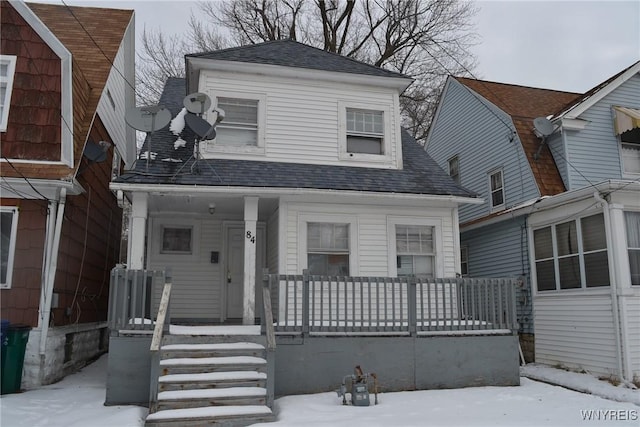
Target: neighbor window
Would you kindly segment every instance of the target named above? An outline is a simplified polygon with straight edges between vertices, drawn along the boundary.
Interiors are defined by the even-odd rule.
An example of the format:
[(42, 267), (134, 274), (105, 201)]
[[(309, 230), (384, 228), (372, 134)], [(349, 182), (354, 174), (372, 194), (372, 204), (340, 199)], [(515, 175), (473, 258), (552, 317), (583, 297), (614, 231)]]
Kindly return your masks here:
[(11, 282), (12, 276), (14, 255), (16, 243), (17, 226), (18, 216), (18, 209), (14, 207), (0, 207), (0, 226), (1, 230), (0, 253), (0, 288), (11, 288)]
[(355, 153), (381, 155), (384, 154), (384, 111), (348, 108), (346, 110), (346, 149), (347, 153)]
[(490, 173), (490, 192), (491, 208), (494, 209), (504, 206), (504, 185), (502, 169), (494, 172)]
[(538, 291), (609, 286), (609, 272), (607, 248), (603, 214), (598, 214), (534, 230), (534, 247), (535, 265)]
[(309, 273), (313, 275), (349, 276), (349, 224), (327, 223), (307, 223), (307, 263)]
[(635, 128), (625, 132), (620, 135), (621, 145), (621, 150), (623, 170), (624, 174), (632, 174), (636, 175), (640, 174), (640, 128)]
[(0, 131), (6, 131), (12, 91), (14, 75), (17, 57), (12, 55), (0, 55)]
[(216, 145), (233, 146), (258, 146), (258, 112), (259, 100), (221, 97), (220, 97), (217, 100), (217, 106), (225, 111), (225, 118), (216, 126)]
[(398, 276), (404, 276), (413, 275), (431, 278), (435, 276), (435, 256), (434, 233), (434, 227), (430, 226), (396, 225), (396, 252), (397, 272)]
[(626, 231), (628, 252), (631, 275), (631, 285), (640, 285), (640, 212), (630, 212), (625, 212)]
[(455, 182), (459, 184), (460, 183), (459, 166), (459, 161), (458, 156), (455, 156), (450, 159), (449, 159), (448, 163), (449, 175), (453, 178)]
[(192, 253), (192, 227), (163, 227), (162, 236), (162, 244), (161, 253), (179, 253), (188, 254)]

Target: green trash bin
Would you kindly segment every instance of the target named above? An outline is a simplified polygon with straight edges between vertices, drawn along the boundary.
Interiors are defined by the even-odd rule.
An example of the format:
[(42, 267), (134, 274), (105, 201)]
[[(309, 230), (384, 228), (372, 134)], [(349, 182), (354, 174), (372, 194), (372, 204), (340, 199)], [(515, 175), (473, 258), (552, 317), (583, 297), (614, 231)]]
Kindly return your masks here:
[(26, 325), (10, 324), (6, 331), (7, 337), (7, 341), (3, 348), (1, 364), (1, 384), (0, 394), (14, 393), (20, 391), (21, 382), (26, 346), (31, 328)]

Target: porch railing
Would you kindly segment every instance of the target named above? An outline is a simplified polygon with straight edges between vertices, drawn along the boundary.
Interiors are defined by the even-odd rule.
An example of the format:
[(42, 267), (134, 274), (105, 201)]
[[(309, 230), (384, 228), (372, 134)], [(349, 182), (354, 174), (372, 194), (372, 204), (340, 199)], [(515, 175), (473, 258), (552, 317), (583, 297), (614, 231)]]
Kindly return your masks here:
[(122, 332), (133, 333), (150, 333), (154, 329), (157, 313), (154, 308), (160, 295), (156, 295), (170, 279), (170, 273), (165, 270), (134, 270), (117, 267), (111, 270), (109, 298), (108, 325), (112, 335), (117, 335)]
[(514, 333), (518, 329), (515, 305), (515, 287), (517, 279), (504, 278), (488, 279), (456, 278), (421, 279), (414, 277), (335, 277), (304, 275), (266, 275), (265, 279), (272, 292), (276, 294), (274, 316), (275, 332), (280, 333), (324, 334), (389, 334), (393, 335)]

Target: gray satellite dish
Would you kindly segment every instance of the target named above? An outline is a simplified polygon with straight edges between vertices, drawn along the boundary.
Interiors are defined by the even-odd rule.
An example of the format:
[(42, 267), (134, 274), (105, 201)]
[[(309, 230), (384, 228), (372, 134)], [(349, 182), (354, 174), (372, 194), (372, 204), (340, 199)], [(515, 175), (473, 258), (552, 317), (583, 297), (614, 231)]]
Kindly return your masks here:
[(128, 109), (125, 114), (125, 122), (131, 127), (137, 130), (145, 132), (151, 132), (164, 128), (171, 120), (171, 112), (162, 106), (144, 106)]
[(107, 157), (107, 153), (106, 152), (109, 146), (107, 145), (108, 143), (102, 141), (99, 145), (91, 141), (87, 141), (83, 153), (84, 157), (85, 157), (91, 162), (97, 163), (105, 161)]
[(551, 135), (554, 131), (554, 127), (551, 121), (544, 117), (536, 117), (533, 121), (534, 128), (538, 133), (544, 137)]
[(200, 115), (205, 113), (211, 107), (212, 103), (211, 99), (206, 93), (193, 93), (186, 96), (183, 101), (183, 105), (189, 112)]
[(185, 115), (185, 121), (187, 125), (191, 129), (202, 139), (214, 139), (216, 134), (215, 127), (197, 115), (189, 113)]

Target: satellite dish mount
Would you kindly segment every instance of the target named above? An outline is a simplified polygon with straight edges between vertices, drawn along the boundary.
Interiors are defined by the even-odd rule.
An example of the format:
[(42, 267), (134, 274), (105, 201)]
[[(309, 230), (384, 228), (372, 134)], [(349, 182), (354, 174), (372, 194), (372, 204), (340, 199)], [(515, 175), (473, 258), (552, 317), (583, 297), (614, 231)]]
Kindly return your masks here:
[(162, 106), (159, 105), (155, 106), (145, 106), (128, 109), (125, 114), (125, 122), (131, 127), (137, 130), (150, 134), (148, 139), (147, 154), (146, 161), (147, 159), (147, 172), (149, 167), (149, 161), (151, 157), (151, 145), (152, 135), (154, 131), (161, 129), (167, 125), (171, 120), (171, 112)]
[(533, 158), (537, 161), (540, 157), (542, 149), (546, 141), (547, 137), (551, 135), (555, 130), (553, 123), (545, 117), (538, 117), (533, 120), (534, 131), (537, 137), (542, 139), (537, 151), (534, 153)]

